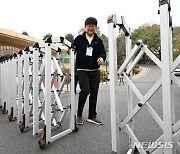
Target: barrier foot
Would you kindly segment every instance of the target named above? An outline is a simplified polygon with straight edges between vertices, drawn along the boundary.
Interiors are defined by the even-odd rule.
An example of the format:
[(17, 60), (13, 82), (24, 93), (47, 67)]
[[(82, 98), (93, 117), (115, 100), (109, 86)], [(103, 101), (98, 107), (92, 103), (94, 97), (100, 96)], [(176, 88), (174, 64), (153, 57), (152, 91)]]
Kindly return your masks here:
[(13, 117), (13, 106), (11, 109), (11, 112), (8, 116), (9, 121), (12, 122), (10, 121), (15, 121), (16, 119), (16, 117)]
[(22, 122), (19, 126), (20, 130), (20, 132), (24, 132), (25, 126), (25, 115), (23, 115), (22, 118)]
[(38, 141), (40, 149), (44, 149), (46, 145), (46, 125), (42, 130), (40, 140)]
[(74, 130), (72, 131), (76, 132), (80, 129), (79, 128), (76, 122), (76, 115), (75, 118), (74, 122), (75, 122), (74, 126)]
[(40, 149), (44, 149), (46, 145), (46, 141), (43, 139), (44, 140), (40, 140), (38, 141)]
[(2, 109), (2, 114), (7, 114), (8, 112), (6, 108), (6, 103), (5, 101), (4, 106)]

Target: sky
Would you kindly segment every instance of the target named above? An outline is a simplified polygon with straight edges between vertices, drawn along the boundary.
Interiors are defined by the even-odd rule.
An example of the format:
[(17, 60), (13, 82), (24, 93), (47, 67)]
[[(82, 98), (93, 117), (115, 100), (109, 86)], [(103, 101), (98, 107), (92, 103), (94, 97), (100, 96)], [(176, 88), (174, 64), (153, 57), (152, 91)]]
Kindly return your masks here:
[[(147, 24), (160, 24), (160, 17), (158, 14), (159, 4), (159, 0), (87, 0), (24, 0), (0, 0), (1, 7), (0, 10), (0, 28), (11, 30), (15, 32), (21, 33), (25, 31), (31, 36), (41, 39), (48, 33), (51, 33), (54, 37), (63, 36), (63, 38), (66, 34), (71, 33), (76, 37), (80, 29), (84, 27), (84, 23), (85, 19), (91, 16), (96, 18), (98, 21), (98, 26), (100, 27), (100, 31), (108, 37), (108, 30), (107, 19), (109, 15), (114, 14), (118, 16), (124, 16), (127, 24), (131, 29), (132, 31), (142, 25)], [(180, 0), (171, 0), (171, 11), (173, 26), (180, 26)]]

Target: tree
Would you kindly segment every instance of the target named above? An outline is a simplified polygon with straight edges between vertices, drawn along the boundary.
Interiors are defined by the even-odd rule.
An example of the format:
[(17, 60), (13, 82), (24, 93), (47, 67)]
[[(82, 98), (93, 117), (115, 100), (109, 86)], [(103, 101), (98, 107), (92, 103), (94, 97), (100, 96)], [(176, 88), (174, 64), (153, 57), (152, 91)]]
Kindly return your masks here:
[(108, 38), (106, 35), (102, 34), (100, 37), (103, 41), (105, 49), (105, 51), (109, 51)]
[[(143, 25), (139, 27), (132, 32), (132, 36), (133, 44), (134, 46), (138, 41), (139, 39), (142, 40), (145, 45), (147, 45), (150, 50), (154, 53), (155, 53), (155, 50), (157, 54), (155, 54), (160, 60), (161, 58), (161, 53), (159, 49), (161, 41), (160, 43), (160, 26), (156, 24), (150, 25), (146, 24), (144, 25)], [(144, 54), (141, 59), (140, 62), (143, 63), (152, 63), (151, 59), (148, 56)]]
[(126, 57), (126, 49), (125, 38), (125, 34), (124, 33), (120, 33), (117, 38), (117, 63), (118, 67), (121, 66), (124, 61)]
[(101, 37), (101, 33), (99, 25), (96, 30), (96, 34), (100, 37)]
[(154, 51), (160, 47), (160, 26), (156, 24), (152, 25), (153, 26), (146, 24), (141, 26), (137, 29), (132, 32), (133, 44), (134, 45), (140, 38), (143, 42), (143, 43), (147, 45), (149, 49), (152, 49), (150, 50)]
[(52, 35), (53, 34), (49, 33), (45, 35), (44, 34), (43, 40), (45, 40), (49, 37), (52, 37)]
[[(133, 44), (134, 44), (140, 39), (142, 40), (144, 44), (146, 44), (151, 51), (154, 51), (159, 52), (158, 58), (160, 58), (161, 51), (159, 49), (161, 45), (160, 38), (160, 25), (155, 24), (151, 25), (146, 24), (141, 26), (137, 29), (136, 29), (132, 32)], [(172, 34), (173, 48), (174, 60), (180, 53), (180, 27), (174, 27), (173, 30)]]
[(65, 35), (65, 39), (66, 39), (72, 43), (74, 40), (74, 36), (70, 33), (69, 33)]
[(82, 28), (78, 31), (78, 35), (80, 35), (84, 32), (84, 28)]
[(23, 31), (22, 34), (24, 35), (29, 36), (27, 32), (25, 31)]
[(180, 50), (180, 27), (174, 27), (173, 32), (173, 48), (174, 52), (179, 52)]

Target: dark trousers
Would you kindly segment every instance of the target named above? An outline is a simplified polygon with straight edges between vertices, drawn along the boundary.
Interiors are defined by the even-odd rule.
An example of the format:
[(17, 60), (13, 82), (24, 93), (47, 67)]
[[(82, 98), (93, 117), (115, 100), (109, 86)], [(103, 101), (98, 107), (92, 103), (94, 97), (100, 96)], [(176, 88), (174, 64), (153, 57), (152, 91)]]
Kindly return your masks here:
[(100, 80), (100, 72), (99, 70), (91, 71), (85, 71), (79, 70), (78, 73), (78, 77), (80, 88), (81, 90), (79, 94), (78, 107), (77, 116), (82, 116), (84, 106), (88, 95), (90, 94), (89, 99), (89, 111), (88, 118), (95, 118), (97, 114), (96, 111), (97, 99), (99, 86)]
[(74, 90), (75, 94), (78, 92), (76, 92), (78, 81), (78, 74), (75, 74), (75, 83)]

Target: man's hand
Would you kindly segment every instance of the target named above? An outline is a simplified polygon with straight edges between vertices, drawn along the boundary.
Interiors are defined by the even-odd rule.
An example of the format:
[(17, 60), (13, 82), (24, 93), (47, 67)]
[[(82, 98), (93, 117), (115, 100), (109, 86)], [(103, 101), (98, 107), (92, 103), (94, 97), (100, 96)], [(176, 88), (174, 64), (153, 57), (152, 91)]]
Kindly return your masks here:
[(97, 63), (98, 61), (98, 65), (104, 64), (103, 63), (104, 61), (102, 57), (100, 57), (99, 59), (98, 57)]

